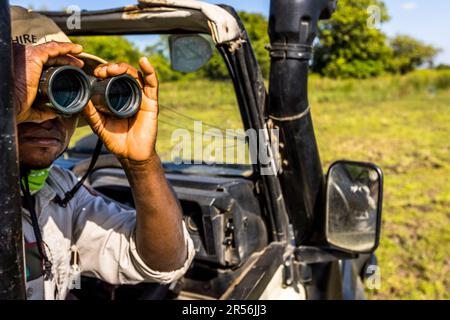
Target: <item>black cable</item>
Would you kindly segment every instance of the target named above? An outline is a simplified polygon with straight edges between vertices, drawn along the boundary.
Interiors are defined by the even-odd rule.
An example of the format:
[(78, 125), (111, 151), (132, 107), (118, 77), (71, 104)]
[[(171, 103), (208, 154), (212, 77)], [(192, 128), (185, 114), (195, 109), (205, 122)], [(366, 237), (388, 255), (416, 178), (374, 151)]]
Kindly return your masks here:
[(39, 253), (43, 262), (44, 274), (44, 280), (50, 280), (52, 273), (52, 263), (48, 257), (44, 245), (44, 240), (43, 242), (41, 231), (39, 227), (37, 215), (35, 210), (34, 201), (32, 200), (32, 196), (30, 192), (28, 180), (28, 174), (24, 174), (23, 178), (25, 181), (25, 187), (22, 178), (20, 184), (20, 185), (26, 204), (28, 210), (31, 218), (33, 230), (37, 244)]
[(103, 144), (100, 138), (98, 138), (97, 141), (89, 166), (86, 172), (83, 176), (71, 190), (65, 193), (65, 195), (63, 199), (58, 195), (57, 194), (54, 200), (57, 204), (64, 208), (66, 208), (68, 203), (70, 202), (75, 195), (78, 190), (80, 189), (84, 182), (87, 178), (94, 167), (100, 155)]
[[(22, 172), (22, 179), (20, 181), (20, 185), (25, 201), (25, 203), (30, 214), (33, 230), (37, 244), (39, 253), (43, 262), (44, 272), (44, 280), (50, 279), (52, 274), (52, 263), (48, 257), (45, 248), (45, 244), (42, 238), (42, 234), (40, 229), (32, 195), (29, 188), (28, 177), (28, 172)], [(71, 190), (65, 193), (64, 199), (61, 199), (58, 194), (55, 198), (55, 201), (61, 206), (65, 208), (70, 200), (71, 200), (87, 178), (95, 165), (101, 152), (101, 149), (103, 145), (102, 141), (98, 138), (96, 145), (90, 164), (86, 172), (83, 176)]]

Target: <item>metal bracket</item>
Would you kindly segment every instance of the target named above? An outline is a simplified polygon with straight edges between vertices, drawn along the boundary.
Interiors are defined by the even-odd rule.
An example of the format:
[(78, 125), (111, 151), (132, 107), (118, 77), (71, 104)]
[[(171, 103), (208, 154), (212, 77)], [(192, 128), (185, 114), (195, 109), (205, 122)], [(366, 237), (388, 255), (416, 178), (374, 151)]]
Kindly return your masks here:
[(349, 253), (327, 248), (312, 247), (306, 246), (300, 246), (295, 249), (295, 255), (296, 261), (306, 264), (322, 263), (327, 262), (333, 261), (350, 259), (354, 259), (358, 258), (358, 254)]
[(267, 126), (270, 139), (270, 146), (272, 150), (272, 154), (271, 154), (274, 160), (276, 171), (279, 174), (283, 173), (282, 172), (282, 160), (281, 156), (280, 149), (282, 146), (280, 143), (279, 134), (278, 135), (274, 134), (274, 130), (278, 130), (279, 133), (279, 128), (280, 127), (275, 126), (272, 120), (270, 118), (267, 122)]
[(297, 260), (294, 251), (290, 256), (286, 258), (283, 264), (283, 286), (287, 287), (288, 286), (296, 286), (299, 284), (304, 285), (312, 282), (312, 271), (311, 266), (306, 263), (302, 261)]
[(284, 261), (283, 266), (283, 286), (286, 287), (291, 286), (294, 284), (295, 278), (295, 273), (293, 261), (294, 261), (292, 254), (288, 259)]
[(312, 56), (312, 47), (308, 45), (294, 44), (286, 44), (274, 43), (266, 48), (270, 51), (270, 55), (272, 58), (283, 59), (291, 59), (306, 60), (310, 60)]

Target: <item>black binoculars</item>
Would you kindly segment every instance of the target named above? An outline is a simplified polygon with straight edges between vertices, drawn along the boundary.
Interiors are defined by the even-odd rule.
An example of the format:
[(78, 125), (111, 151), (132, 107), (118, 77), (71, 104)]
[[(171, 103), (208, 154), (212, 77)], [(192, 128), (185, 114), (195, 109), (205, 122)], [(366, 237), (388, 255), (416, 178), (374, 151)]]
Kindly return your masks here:
[(129, 118), (138, 112), (142, 99), (142, 94), (141, 89), (136, 79), (126, 74), (102, 80), (88, 75), (81, 69), (71, 66), (62, 66), (58, 67), (51, 67), (44, 70), (41, 76), (39, 87), (39, 97), (46, 107), (53, 109), (57, 113), (69, 116), (81, 112), (91, 99), (96, 108), (101, 112), (109, 114), (119, 118)]

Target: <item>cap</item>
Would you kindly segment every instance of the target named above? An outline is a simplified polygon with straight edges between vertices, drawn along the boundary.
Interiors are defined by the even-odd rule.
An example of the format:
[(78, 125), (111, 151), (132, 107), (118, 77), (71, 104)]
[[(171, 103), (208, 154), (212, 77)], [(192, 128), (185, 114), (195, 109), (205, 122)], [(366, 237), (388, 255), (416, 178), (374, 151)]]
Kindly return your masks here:
[[(72, 42), (69, 38), (56, 24), (53, 20), (43, 15), (24, 8), (19, 6), (11, 6), (11, 20), (12, 42), (24, 45), (36, 45), (52, 41), (63, 42)], [(82, 60), (89, 66), (94, 68), (99, 64), (107, 63), (107, 61), (94, 55), (86, 53), (82, 53), (76, 56)]]

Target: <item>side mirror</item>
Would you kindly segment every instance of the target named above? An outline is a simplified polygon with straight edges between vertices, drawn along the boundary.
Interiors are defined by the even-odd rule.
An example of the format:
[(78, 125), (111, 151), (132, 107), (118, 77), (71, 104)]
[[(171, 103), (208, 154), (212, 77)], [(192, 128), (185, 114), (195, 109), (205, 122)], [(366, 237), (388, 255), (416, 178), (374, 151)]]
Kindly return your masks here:
[(382, 201), (383, 175), (381, 169), (373, 164), (367, 163), (344, 161), (337, 161), (330, 168), (327, 175), (325, 222), (325, 234), (327, 242), (332, 246), (338, 249), (355, 253), (369, 253), (374, 251), (377, 247), (379, 243), (381, 221)]
[(193, 72), (199, 69), (207, 63), (211, 58), (213, 54), (210, 42), (200, 35), (171, 35), (169, 38), (170, 53), (171, 65), (173, 70), (186, 73)]

